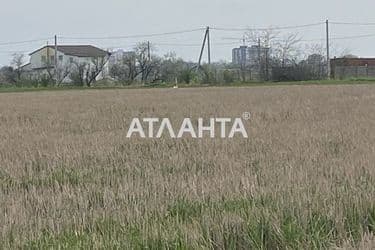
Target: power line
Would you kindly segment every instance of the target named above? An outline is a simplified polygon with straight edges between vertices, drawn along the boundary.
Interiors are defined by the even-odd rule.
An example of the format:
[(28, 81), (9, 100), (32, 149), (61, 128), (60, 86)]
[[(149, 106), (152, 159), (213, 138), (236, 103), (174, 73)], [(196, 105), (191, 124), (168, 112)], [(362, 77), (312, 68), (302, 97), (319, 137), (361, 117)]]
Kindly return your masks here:
[(244, 28), (229, 28), (215, 27), (210, 28), (214, 30), (227, 31), (242, 31), (257, 30), (261, 31), (272, 30), (280, 30), (295, 29), (309, 27), (317, 26), (322, 25), (325, 23), (323, 22), (318, 22), (320, 23), (315, 23), (300, 25), (293, 26), (275, 27), (270, 26), (269, 28), (250, 28), (252, 27)]
[[(205, 30), (205, 28), (198, 28), (196, 29), (192, 29), (161, 33), (145, 34), (136, 35), (120, 36), (95, 37), (69, 37), (61, 36), (60, 39), (75, 40), (108, 40), (115, 39), (138, 38), (143, 38), (152, 37), (165, 36), (179, 34), (188, 33)], [(303, 28), (317, 26), (324, 24), (324, 22), (313, 23), (300, 25), (275, 27), (271, 26), (267, 28), (250, 28), (252, 27), (244, 28), (235, 28), (213, 27), (209, 28), (213, 30), (224, 31), (242, 31), (257, 30), (261, 31), (270, 30), (282, 30)], [(4, 42), (0, 42), (0, 46), (11, 45), (24, 44), (28, 43), (39, 42), (54, 39), (51, 37), (47, 38), (43, 38), (31, 40), (17, 41)], [(371, 22), (330, 22), (330, 24), (341, 25), (366, 26), (375, 26), (375, 23)], [(334, 39), (341, 39), (361, 37), (368, 37), (374, 35), (369, 35), (352, 36), (340, 38), (331, 38)], [(312, 40), (318, 40), (317, 38)], [(305, 40), (308, 41), (313, 41), (311, 40)]]
[[(202, 44), (196, 43), (178, 43), (158, 42), (153, 43), (155, 42), (149, 41), (153, 44), (152, 45), (164, 47), (163, 46), (183, 47), (198, 47), (202, 46)], [(107, 45), (103, 45), (100, 47), (110, 49), (129, 48), (135, 47), (138, 45), (134, 44), (126, 44), (128, 45), (120, 44), (112, 45), (114, 44), (109, 44)], [(216, 47), (221, 46), (232, 45), (236, 45), (239, 43), (237, 42), (219, 42), (211, 41), (211, 44), (215, 46)]]
[[(159, 46), (173, 46), (190, 47), (199, 47), (203, 44), (197, 44), (199, 43), (194, 44), (190, 44), (174, 43), (153, 43), (154, 45)], [(232, 45), (239, 44), (236, 42), (220, 43), (221, 42), (216, 43), (211, 41), (212, 44), (216, 46), (227, 45)]]
[(330, 22), (330, 24), (341, 25), (345, 25), (360, 26), (375, 26), (375, 23), (364, 23), (348, 22)]
[(4, 42), (0, 43), (0, 46), (11, 45), (23, 44), (35, 42), (39, 42), (49, 40), (53, 38), (45, 38), (43, 39), (28, 40), (22, 41), (6, 42)]
[(13, 51), (15, 52), (11, 51), (0, 51), (1, 56), (2, 55), (7, 55), (20, 54), (24, 54), (27, 52), (25, 51)]
[[(159, 46), (166, 46), (187, 47), (200, 47), (201, 45), (202, 44), (194, 43), (169, 43), (157, 42), (152, 44)], [(350, 36), (342, 36), (332, 37), (329, 39), (334, 40), (342, 40), (355, 39), (371, 37), (375, 37), (374, 33), (370, 34), (366, 34)], [(239, 43), (239, 42), (243, 40), (243, 38), (228, 38), (226, 37), (221, 39), (226, 40), (235, 40), (238, 42), (212, 42), (212, 44), (216, 46), (235, 45)], [(25, 44), (24, 43), (38, 42), (47, 40), (49, 39), (35, 39), (37, 40), (33, 40), (14, 42), (0, 43), (0, 45)], [(326, 40), (323, 38), (318, 38), (316, 39), (302, 39), (298, 41), (303, 42), (312, 42), (316, 41), (316, 42)], [(129, 47), (135, 47), (136, 45), (135, 44), (131, 46), (127, 45), (126, 46), (122, 45), (111, 45), (110, 48)], [(0, 53), (16, 53), (18, 52), (21, 53), (26, 51), (16, 51), (0, 50)], [(280, 39), (273, 39), (274, 42), (282, 42), (286, 40)], [(107, 46), (103, 46), (101, 47), (105, 47)]]
[(189, 47), (199, 47), (202, 45), (197, 43), (193, 44), (188, 44), (172, 43), (153, 43), (154, 45), (159, 46), (174, 46)]
[[(350, 36), (342, 36), (330, 37), (330, 40), (341, 40), (356, 39), (360, 38), (375, 37), (375, 33), (371, 33), (373, 34), (366, 34)], [(302, 39), (298, 41), (303, 42), (308, 42), (321, 41), (325, 41), (325, 39), (323, 38), (317, 38), (315, 39)], [(286, 40), (280, 39), (275, 39), (271, 41), (274, 41), (281, 42)]]
[(65, 36), (58, 37), (61, 39), (83, 40), (107, 40), (118, 39), (137, 38), (141, 38), (156, 37), (173, 35), (177, 34), (190, 33), (198, 31), (202, 31), (206, 29), (204, 28), (200, 28), (198, 29), (194, 29), (177, 31), (171, 32), (160, 33), (146, 34), (138, 35), (118, 36), (98, 37), (63, 37)]
[[(195, 29), (183, 30), (178, 31), (161, 33), (145, 34), (136, 35), (120, 36), (95, 37), (68, 37), (63, 36), (59, 39), (74, 40), (108, 40), (115, 39), (138, 38), (144, 38), (151, 37), (166, 36), (178, 34), (188, 33), (205, 30), (205, 28), (199, 28)], [(313, 23), (300, 25), (275, 27), (271, 26), (268, 28), (250, 28), (252, 27), (244, 28), (233, 28), (213, 27), (210, 29), (221, 31), (241, 31), (258, 30), (262, 31), (267, 30), (282, 30), (303, 28), (317, 26), (324, 24), (324, 22), (317, 23)], [(1, 42), (0, 46), (11, 45), (23, 44), (44, 41), (53, 39), (51, 38), (53, 37), (30, 40), (19, 41), (5, 42)], [(331, 24), (344, 25), (354, 25), (371, 26), (375, 26), (375, 23), (336, 22), (330, 22)], [(353, 36), (338, 38), (331, 38), (334, 39), (347, 39), (361, 37), (369, 37), (374, 35), (370, 34), (372, 35), (367, 35)], [(176, 45), (179, 46), (196, 46), (195, 44), (193, 45), (188, 44), (184, 45)], [(322, 40), (320, 39), (314, 39), (310, 40), (303, 40), (306, 41), (311, 41)]]
[(25, 50), (0, 50), (0, 52), (5, 53), (17, 53), (28, 52)]
[[(375, 33), (370, 33), (372, 34), (367, 34), (348, 36), (342, 36), (330, 37), (330, 40), (342, 40), (355, 39), (362, 38), (375, 37)], [(298, 41), (303, 42), (310, 42), (319, 41), (323, 41), (326, 39), (322, 38), (317, 38), (315, 39), (302, 39)], [(242, 38), (234, 38), (224, 37), (221, 39), (226, 40), (237, 40), (239, 41), (244, 39)], [(272, 41), (277, 42), (282, 42), (286, 40), (281, 39), (272, 39)]]
[[(301, 39), (298, 41), (302, 42), (306, 42), (319, 41), (326, 40), (322, 38), (319, 39)], [(243, 38), (238, 38), (226, 37), (221, 38), (224, 40), (235, 40), (241, 42), (245, 39)], [(269, 41), (276, 42), (284, 42), (287, 40), (283, 39), (272, 39)]]
[[(161, 37), (180, 34), (189, 33), (200, 31), (203, 31), (207, 28), (199, 28), (195, 29), (191, 29), (168, 32), (159, 33), (143, 34), (122, 36), (90, 37), (66, 37), (62, 36), (61, 39), (70, 40), (111, 40), (131, 38), (140, 38)], [(234, 28), (214, 27), (210, 27), (210, 29), (218, 31), (242, 31), (257, 30), (261, 31), (270, 30), (281, 30), (300, 29), (322, 25), (326, 22), (320, 22), (318, 23), (314, 23), (291, 26), (272, 27), (266, 28)], [(48, 41), (54, 39), (51, 37), (47, 38), (43, 38), (30, 40), (16, 41), (0, 42), (0, 46), (10, 46), (15, 45), (30, 44), (36, 42), (43, 42)], [(329, 39), (331, 40), (344, 40), (364, 38), (375, 37), (375, 33), (371, 33), (367, 34), (363, 34), (344, 36), (334, 36)], [(161, 42), (160, 43), (156, 42), (155, 45), (160, 46), (187, 47), (199, 47), (202, 45), (199, 43), (171, 43), (167, 41), (165, 43)], [(369, 22), (330, 22), (330, 24), (340, 25), (359, 26), (375, 26), (375, 23)], [(238, 40), (235, 42), (213, 42), (213, 46), (219, 46), (234, 45), (239, 43), (243, 38), (223, 38), (229, 40)], [(317, 39), (301, 39), (298, 41), (303, 42), (325, 41), (324, 38)], [(16, 51), (0, 50), (0, 53), (21, 53), (25, 51)], [(275, 41), (284, 41), (281, 39), (276, 39)], [(124, 47), (130, 47), (128, 45)], [(122, 46), (117, 46), (118, 48)]]
[(371, 37), (375, 37), (375, 34), (365, 34), (363, 35), (350, 36), (336, 37), (332, 37), (331, 40), (342, 40), (353, 39), (364, 38)]

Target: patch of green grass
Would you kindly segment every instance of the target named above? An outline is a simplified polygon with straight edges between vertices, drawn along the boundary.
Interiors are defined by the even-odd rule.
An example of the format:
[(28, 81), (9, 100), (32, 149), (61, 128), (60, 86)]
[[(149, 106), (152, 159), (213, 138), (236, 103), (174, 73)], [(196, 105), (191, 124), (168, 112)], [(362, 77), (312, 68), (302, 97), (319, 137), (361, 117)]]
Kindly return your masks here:
[(8, 175), (2, 174), (0, 172), (0, 185), (2, 193), (8, 193), (13, 190), (18, 188), (26, 190), (31, 190), (33, 187), (38, 189), (56, 187), (58, 188), (65, 185), (78, 186), (88, 182), (92, 181), (92, 177), (88, 174), (83, 174), (77, 170), (61, 167), (44, 176), (25, 176), (19, 179), (14, 178)]
[(305, 233), (307, 241), (309, 246), (311, 246), (315, 249), (324, 249), (328, 248), (329, 244), (334, 244), (337, 239), (337, 229), (334, 221), (326, 215), (322, 213), (316, 212), (312, 212), (309, 216), (307, 225), (305, 229)]
[(363, 219), (354, 204), (345, 209), (345, 215), (344, 220), (345, 218), (344, 225), (345, 229), (348, 234), (348, 238), (353, 240), (354, 241), (359, 241), (361, 237), (362, 233), (362, 224), (364, 223)]
[(200, 217), (202, 215), (203, 211), (205, 208), (206, 204), (200, 202), (192, 201), (188, 201), (184, 199), (179, 199), (174, 203), (169, 206), (167, 210), (168, 212), (167, 216), (174, 218), (178, 219), (177, 220), (185, 222), (194, 218)]
[(86, 179), (83, 175), (76, 170), (72, 169), (63, 168), (59, 168), (47, 176), (45, 177), (23, 177), (19, 185), (24, 189), (28, 190), (32, 187), (39, 188), (51, 187), (55, 185), (56, 184), (59, 186), (67, 185), (76, 186)]
[(302, 244), (304, 240), (305, 235), (304, 234), (304, 229), (303, 225), (299, 219), (293, 214), (288, 211), (284, 211), (284, 215), (283, 218), (280, 223), (281, 239), (282, 243), (283, 241), (284, 246), (288, 246), (290, 248), (295, 249), (299, 249)]
[(81, 230), (66, 230), (57, 235), (53, 235), (50, 231), (45, 230), (38, 239), (27, 242), (22, 246), (26, 249), (194, 249), (189, 247), (187, 242), (183, 240), (182, 235), (177, 233), (173, 239), (166, 239), (159, 237), (144, 237), (138, 227), (133, 225), (123, 225), (112, 219), (106, 219), (104, 220), (99, 220)]
[[(202, 84), (178, 84), (179, 88), (188, 88), (211, 87), (241, 87), (264, 86), (278, 86), (301, 85), (346, 85), (369, 84), (375, 84), (375, 79), (346, 79), (344, 80), (319, 80), (303, 81), (281, 82), (244, 82), (224, 83)], [(166, 83), (159, 83), (157, 84), (134, 85), (118, 86), (95, 86), (91, 87), (79, 86), (61, 86), (39, 87), (20, 87), (12, 86), (0, 87), (0, 93), (24, 92), (47, 91), (53, 91), (76, 90), (95, 90), (128, 89), (139, 89), (162, 88), (171, 88), (176, 84)]]
[(240, 198), (227, 200), (223, 198), (221, 201), (213, 201), (209, 200), (201, 201), (190, 201), (183, 198), (179, 199), (168, 207), (167, 211), (167, 216), (170, 217), (175, 218), (179, 221), (186, 222), (200, 217), (204, 214), (215, 213), (230, 213), (241, 214), (241, 216), (245, 216), (249, 217), (251, 212), (251, 208), (260, 208), (275, 209), (273, 201), (271, 197), (265, 196), (261, 196), (255, 198), (251, 197), (245, 198)]
[[(148, 216), (144, 222), (120, 222), (110, 217), (98, 220), (78, 229), (74, 225), (58, 234), (54, 234), (48, 230), (43, 231), (39, 238), (26, 242), (23, 246), (28, 249), (145, 249), (194, 249), (198, 248), (209, 249), (215, 248), (224, 249), (326, 249), (332, 246), (339, 245), (342, 240), (348, 240), (347, 235), (339, 233), (338, 226), (333, 219), (323, 211), (313, 211), (307, 215), (296, 210), (290, 210), (283, 208), (279, 211), (267, 209), (271, 200), (262, 203), (257, 199), (249, 199), (211, 202), (191, 201), (181, 199), (168, 206), (168, 216)], [(373, 207), (360, 214), (354, 206), (353, 210), (348, 212), (345, 233), (354, 235), (352, 245), (358, 243), (365, 232), (374, 232), (375, 211)], [(194, 233), (200, 236), (191, 241), (190, 233), (186, 228), (195, 228)], [(231, 220), (223, 220), (224, 215), (230, 216)], [(209, 217), (211, 222), (204, 220)], [(245, 210), (250, 212), (243, 214)]]
[(362, 214), (356, 204), (351, 204), (353, 205), (346, 206), (345, 212), (344, 223), (345, 230), (347, 233), (347, 237), (353, 242), (359, 242), (361, 238), (364, 233), (375, 233), (375, 206), (369, 208)]
[(312, 85), (348, 85), (369, 84), (374, 84), (375, 82), (374, 80), (370, 79), (359, 79), (353, 80), (349, 79), (339, 80), (331, 79), (333, 80), (320, 80), (298, 81), (276, 82), (238, 82), (226, 84), (220, 84), (202, 85), (199, 86), (203, 86), (207, 87), (211, 86), (232, 87), (250, 87), (255, 86), (253, 87), (266, 86), (268, 87), (273, 86), (290, 86), (297, 85), (295, 86)]

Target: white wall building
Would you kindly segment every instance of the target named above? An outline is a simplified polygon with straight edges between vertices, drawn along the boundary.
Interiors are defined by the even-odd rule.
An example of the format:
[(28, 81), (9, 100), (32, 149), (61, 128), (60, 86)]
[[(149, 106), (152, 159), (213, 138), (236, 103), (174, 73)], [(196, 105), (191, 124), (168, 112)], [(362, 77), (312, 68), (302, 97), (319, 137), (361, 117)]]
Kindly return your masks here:
[(48, 70), (55, 70), (55, 63), (57, 63), (57, 68), (74, 67), (75, 65), (84, 63), (91, 66), (95, 66), (93, 62), (96, 59), (104, 60), (106, 63), (101, 73), (98, 77), (98, 79), (103, 78), (108, 72), (108, 60), (110, 56), (110, 53), (106, 51), (90, 45), (57, 45), (57, 62), (55, 62), (55, 46), (45, 46), (29, 54), (30, 56), (30, 63), (24, 66), (24, 70), (32, 74), (30, 75), (36, 76), (48, 73)]

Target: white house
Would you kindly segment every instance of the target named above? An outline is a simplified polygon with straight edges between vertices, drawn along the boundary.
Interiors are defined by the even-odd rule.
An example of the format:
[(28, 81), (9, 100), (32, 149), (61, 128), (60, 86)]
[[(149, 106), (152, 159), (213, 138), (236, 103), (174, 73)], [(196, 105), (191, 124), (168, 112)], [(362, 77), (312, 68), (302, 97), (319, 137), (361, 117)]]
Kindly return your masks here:
[(46, 74), (50, 70), (55, 71), (55, 64), (57, 64), (57, 69), (72, 67), (79, 64), (86, 64), (90, 66), (95, 66), (93, 61), (99, 59), (106, 63), (101, 73), (97, 78), (103, 78), (108, 71), (108, 60), (110, 56), (110, 53), (106, 51), (96, 47), (89, 45), (57, 45), (57, 60), (55, 63), (55, 46), (45, 46), (29, 54), (30, 58), (30, 62), (23, 67), (24, 71), (30, 72), (32, 76), (37, 76), (41, 74)]

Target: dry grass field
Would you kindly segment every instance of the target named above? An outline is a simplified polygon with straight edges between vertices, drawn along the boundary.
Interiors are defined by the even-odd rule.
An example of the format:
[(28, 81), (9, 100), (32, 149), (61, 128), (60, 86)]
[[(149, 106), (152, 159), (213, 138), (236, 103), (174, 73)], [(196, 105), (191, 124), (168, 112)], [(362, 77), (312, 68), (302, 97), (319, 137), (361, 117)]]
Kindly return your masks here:
[[(295, 86), (231, 88), (57, 91), (0, 94), (0, 248), (53, 249), (250, 249), (375, 249), (375, 87), (368, 85), (349, 86)], [(248, 139), (237, 137), (233, 139), (210, 138), (156, 139), (125, 138), (132, 117), (167, 117), (177, 124), (184, 118), (240, 117), (244, 112), (252, 112), (251, 120), (244, 122), (249, 135)]]

